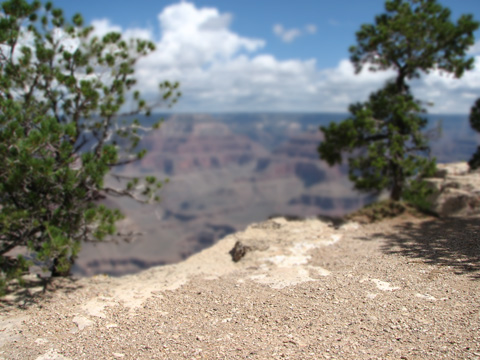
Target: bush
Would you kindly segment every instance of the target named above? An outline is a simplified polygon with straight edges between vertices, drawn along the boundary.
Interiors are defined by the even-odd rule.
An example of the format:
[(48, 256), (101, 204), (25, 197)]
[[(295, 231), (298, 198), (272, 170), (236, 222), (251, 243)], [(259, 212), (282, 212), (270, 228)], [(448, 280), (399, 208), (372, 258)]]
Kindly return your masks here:
[[(150, 115), (152, 108), (135, 88), (134, 67), (137, 60), (154, 50), (153, 43), (142, 40), (124, 40), (119, 33), (110, 33), (100, 38), (93, 36), (93, 27), (84, 27), (82, 17), (76, 14), (70, 23), (66, 22), (61, 11), (48, 3), (43, 7), (38, 1), (10, 0), (1, 3), (0, 24), (0, 159), (0, 255), (0, 291), (4, 290), (8, 280), (25, 272), (33, 261), (48, 266), (53, 275), (64, 275), (68, 273), (83, 241), (100, 241), (115, 233), (115, 223), (122, 218), (121, 212), (98, 204), (98, 200), (108, 195), (131, 197), (142, 202), (156, 201), (162, 183), (153, 177), (126, 180), (125, 188), (117, 189), (106, 186), (104, 182), (105, 175), (114, 167), (136, 161), (146, 154), (138, 143), (145, 132), (159, 127), (159, 122), (149, 128), (141, 127), (136, 116), (140, 114)], [(174, 104), (180, 95), (177, 83), (165, 82), (159, 85), (161, 103), (168, 106)], [(26, 261), (20, 256), (16, 259), (11, 257), (12, 252), (25, 252), (25, 248), (30, 254), (31, 261)], [(124, 113), (127, 99), (131, 99), (134, 106), (128, 114)]]

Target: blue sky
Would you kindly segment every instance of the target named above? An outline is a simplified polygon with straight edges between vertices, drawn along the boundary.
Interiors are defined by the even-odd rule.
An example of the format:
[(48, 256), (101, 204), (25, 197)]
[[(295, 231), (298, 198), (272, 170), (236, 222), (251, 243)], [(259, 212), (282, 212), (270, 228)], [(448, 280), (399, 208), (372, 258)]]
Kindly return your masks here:
[[(365, 100), (370, 92), (379, 88), (393, 74), (388, 72), (354, 75), (349, 62), (348, 47), (355, 44), (355, 33), (363, 23), (372, 23), (375, 15), (384, 11), (384, 0), (338, 0), (334, 1), (312, 0), (255, 0), (230, 1), (220, 0), (173, 1), (147, 0), (126, 1), (86, 0), (79, 2), (68, 0), (56, 0), (55, 4), (64, 9), (68, 16), (81, 12), (88, 23), (93, 23), (100, 35), (110, 30), (121, 31), (127, 36), (147, 37), (157, 44), (157, 52), (138, 63), (138, 79), (143, 91), (153, 97), (154, 84), (164, 79), (180, 80), (184, 97), (176, 107), (176, 111), (201, 112), (244, 111), (322, 111), (345, 112), (351, 102)], [(447, 113), (467, 113), (473, 102), (480, 94), (480, 31), (476, 31), (477, 44), (470, 52), (476, 59), (477, 67), (459, 80), (433, 73), (411, 84), (416, 97), (435, 103), (428, 112)], [(439, 0), (441, 4), (451, 9), (453, 20), (465, 13), (471, 13), (480, 21), (480, 0)]]

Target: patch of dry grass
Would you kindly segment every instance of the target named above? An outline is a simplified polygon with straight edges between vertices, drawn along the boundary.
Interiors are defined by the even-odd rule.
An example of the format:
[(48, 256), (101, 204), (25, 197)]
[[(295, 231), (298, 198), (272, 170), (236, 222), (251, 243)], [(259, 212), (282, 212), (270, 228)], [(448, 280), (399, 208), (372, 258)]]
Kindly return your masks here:
[(390, 200), (384, 200), (370, 204), (346, 216), (346, 220), (355, 221), (363, 224), (377, 222), (387, 218), (392, 218), (403, 215), (411, 215), (417, 217), (426, 217), (428, 215), (417, 208), (403, 201), (395, 201), (388, 199)]

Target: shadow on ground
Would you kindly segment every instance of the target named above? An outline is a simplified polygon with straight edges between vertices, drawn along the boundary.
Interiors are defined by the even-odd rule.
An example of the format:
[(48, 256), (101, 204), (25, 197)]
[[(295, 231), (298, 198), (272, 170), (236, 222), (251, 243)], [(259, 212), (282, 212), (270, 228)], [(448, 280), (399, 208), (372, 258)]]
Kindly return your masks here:
[(408, 222), (395, 226), (395, 232), (391, 234), (375, 234), (375, 236), (385, 238), (387, 241), (382, 250), (390, 254), (397, 254), (412, 258), (421, 260), (427, 263), (442, 266), (449, 266), (458, 274), (470, 274), (475, 280), (480, 280), (480, 218), (472, 218), (465, 218), (435, 219), (417, 223)]
[(69, 277), (64, 278), (56, 278), (28, 280), (27, 279), (23, 285), (12, 286), (11, 290), (3, 297), (0, 297), (0, 315), (4, 312), (8, 312), (8, 310), (13, 308), (24, 309), (49, 299), (54, 295), (54, 293), (60, 290), (67, 294), (76, 291), (84, 286), (78, 283), (77, 279)]

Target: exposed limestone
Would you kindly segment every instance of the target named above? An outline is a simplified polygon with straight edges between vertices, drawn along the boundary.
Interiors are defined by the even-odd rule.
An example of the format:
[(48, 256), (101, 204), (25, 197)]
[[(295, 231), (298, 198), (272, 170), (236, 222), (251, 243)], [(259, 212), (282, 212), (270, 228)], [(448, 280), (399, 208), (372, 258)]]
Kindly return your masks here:
[(476, 171), (470, 171), (467, 163), (461, 162), (462, 163), (440, 164), (437, 165), (438, 170), (433, 178), (426, 179), (427, 182), (435, 192), (430, 196), (429, 201), (432, 205), (431, 211), (442, 217), (457, 216), (464, 216), (480, 214), (480, 172)]
[(470, 172), (470, 168), (467, 162), (456, 162), (458, 163), (437, 164), (437, 169), (436, 173), (434, 177), (437, 178), (444, 178), (447, 176), (461, 176), (466, 175)]

